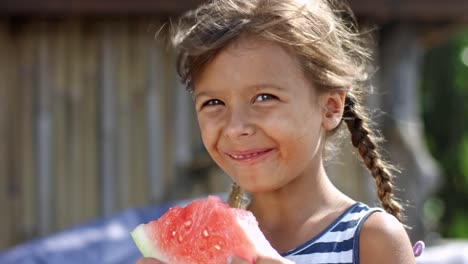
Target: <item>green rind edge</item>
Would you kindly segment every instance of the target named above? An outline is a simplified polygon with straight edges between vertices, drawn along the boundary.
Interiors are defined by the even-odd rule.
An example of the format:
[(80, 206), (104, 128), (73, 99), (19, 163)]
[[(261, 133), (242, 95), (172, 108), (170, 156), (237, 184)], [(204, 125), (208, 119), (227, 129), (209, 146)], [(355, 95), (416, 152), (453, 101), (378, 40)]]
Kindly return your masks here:
[(130, 234), (133, 240), (140, 251), (144, 257), (159, 257), (154, 254), (155, 250), (151, 247), (152, 243), (149, 238), (148, 238), (144, 229), (145, 224), (141, 224), (133, 230)]

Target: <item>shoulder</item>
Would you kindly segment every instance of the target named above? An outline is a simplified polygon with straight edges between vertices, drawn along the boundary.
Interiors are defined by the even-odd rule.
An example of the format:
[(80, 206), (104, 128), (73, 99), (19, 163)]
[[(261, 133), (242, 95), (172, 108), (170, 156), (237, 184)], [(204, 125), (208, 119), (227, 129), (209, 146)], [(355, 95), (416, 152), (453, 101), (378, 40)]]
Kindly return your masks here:
[(415, 263), (415, 260), (410, 241), (405, 229), (401, 223), (393, 216), (384, 212), (375, 212), (368, 217), (361, 230), (359, 242), (359, 254), (360, 264), (377, 263), (381, 264), (400, 263)]

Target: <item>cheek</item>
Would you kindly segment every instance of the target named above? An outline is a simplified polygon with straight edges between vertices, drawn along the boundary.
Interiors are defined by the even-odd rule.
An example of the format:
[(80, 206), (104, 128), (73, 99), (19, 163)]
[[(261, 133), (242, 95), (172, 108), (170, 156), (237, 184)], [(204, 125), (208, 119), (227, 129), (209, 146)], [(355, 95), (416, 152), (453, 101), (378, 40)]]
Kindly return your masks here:
[(320, 147), (321, 129), (321, 120), (319, 115), (305, 111), (298, 114), (289, 113), (289, 118), (284, 117), (284, 119), (273, 124), (282, 127), (272, 127), (271, 131), (277, 131), (276, 133), (277, 137), (281, 139), (283, 143), (289, 146), (284, 150), (288, 152), (287, 154), (288, 158), (295, 159), (297, 155), (301, 155), (312, 156), (316, 154)]
[(219, 129), (216, 124), (216, 122), (213, 122), (204, 118), (200, 118), (199, 116), (198, 121), (198, 122), (202, 139), (203, 142), (208, 151), (211, 153), (213, 148), (215, 147), (217, 136), (219, 133)]
[(318, 136), (318, 132), (321, 126), (320, 122), (320, 118), (314, 113), (303, 109), (294, 108), (286, 111), (278, 113), (263, 121), (265, 129), (272, 134), (276, 135), (284, 140), (288, 140), (292, 141), (297, 140), (303, 140), (308, 137), (314, 136)]
[(220, 126), (215, 123), (211, 122), (206, 122), (206, 120), (202, 120), (198, 120), (202, 140), (205, 147), (210, 156), (216, 164), (220, 167), (224, 169), (222, 162), (223, 158), (221, 153), (217, 150), (220, 132)]

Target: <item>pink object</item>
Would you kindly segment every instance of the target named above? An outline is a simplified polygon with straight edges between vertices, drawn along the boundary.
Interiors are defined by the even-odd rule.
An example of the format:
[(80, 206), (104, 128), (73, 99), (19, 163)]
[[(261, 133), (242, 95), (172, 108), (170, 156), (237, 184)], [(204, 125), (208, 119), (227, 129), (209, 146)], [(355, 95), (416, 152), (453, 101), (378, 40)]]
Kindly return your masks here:
[(419, 257), (421, 255), (425, 248), (425, 245), (423, 241), (418, 241), (414, 244), (413, 249), (414, 255), (415, 257)]

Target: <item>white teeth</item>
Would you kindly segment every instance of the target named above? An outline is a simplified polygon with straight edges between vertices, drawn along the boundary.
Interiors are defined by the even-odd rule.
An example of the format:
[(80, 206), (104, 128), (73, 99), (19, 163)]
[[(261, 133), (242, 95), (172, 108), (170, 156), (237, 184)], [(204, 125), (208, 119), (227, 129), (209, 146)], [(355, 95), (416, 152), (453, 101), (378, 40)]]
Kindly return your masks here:
[(255, 153), (244, 155), (230, 155), (235, 159), (243, 159), (248, 158), (259, 155), (260, 153), (258, 152), (256, 153)]

